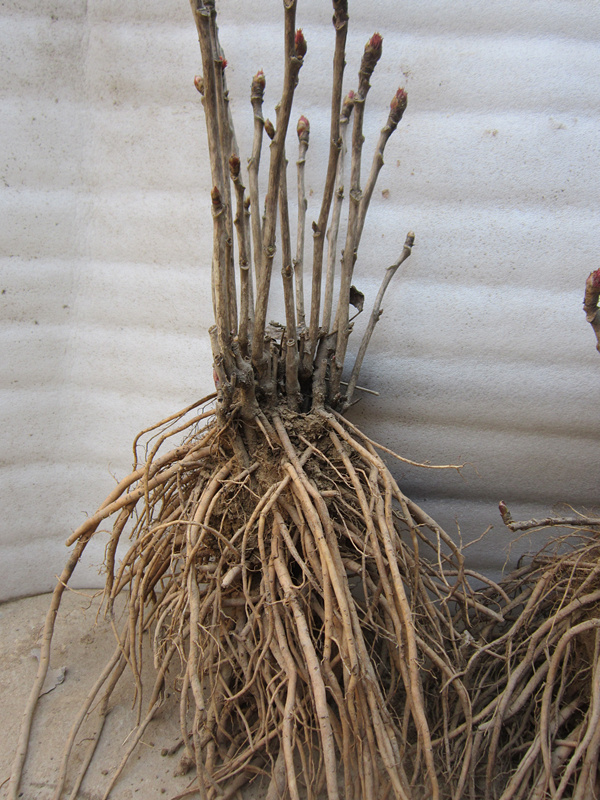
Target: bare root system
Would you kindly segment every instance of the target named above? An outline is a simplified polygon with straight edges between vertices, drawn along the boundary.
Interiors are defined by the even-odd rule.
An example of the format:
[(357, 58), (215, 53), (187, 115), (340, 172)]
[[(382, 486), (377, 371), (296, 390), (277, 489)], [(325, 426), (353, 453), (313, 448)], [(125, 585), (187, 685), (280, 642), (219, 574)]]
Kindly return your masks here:
[[(220, 427), (214, 417), (194, 416), (186, 442), (161, 457), (155, 444), (148, 458), (71, 537), (78, 557), (100, 523), (113, 514), (115, 521), (106, 556), (105, 612), (111, 616), (116, 596), (126, 591), (128, 616), (119, 634), (115, 653), (78, 714), (67, 743), (57, 799), (63, 790), (73, 744), (85, 719), (98, 704), (102, 716), (118, 680), (127, 673), (133, 680), (138, 722), (106, 796), (163, 699), (168, 681), (180, 688), (182, 770), (196, 769), (193, 792), (207, 798), (230, 796), (233, 789), (264, 773), (272, 775), (271, 796), (278, 797), (281, 782), (291, 797), (412, 797), (413, 786), (424, 785), (432, 798), (441, 795), (432, 739), (443, 730), (430, 729), (430, 705), (440, 706), (440, 722), (451, 723), (438, 698), (456, 694), (463, 707), (459, 722), (469, 722), (469, 702), (447, 654), (444, 639), (452, 646), (452, 619), (439, 603), (455, 592), (467, 610), (470, 598), (462, 578), (450, 585), (420, 557), (420, 548), (432, 549), (424, 529), (438, 537), (433, 556), (460, 570), (460, 560), (448, 537), (403, 495), (372, 443), (331, 412), (300, 416), (283, 409), (257, 427), (253, 462), (243, 467), (237, 459), (232, 431)], [(152, 644), (156, 682), (148, 691), (140, 677), (143, 650)], [(118, 566), (115, 555), (127, 532), (130, 543)], [(159, 445), (182, 427), (170, 420), (170, 431), (158, 438)], [(56, 605), (69, 576), (64, 574), (57, 589)], [(443, 781), (458, 788), (464, 774)]]
[[(600, 544), (597, 535), (597, 517), (589, 527), (583, 517), (571, 519), (544, 519), (546, 525), (575, 526), (573, 531), (551, 541), (543, 550), (502, 581), (502, 586), (485, 589), (483, 603), (496, 605), (502, 618), (471, 631), (477, 638), (461, 675), (471, 698), (474, 729), (470, 797), (501, 800), (584, 799), (600, 797), (598, 766), (600, 741)], [(455, 729), (452, 735), (464, 740), (472, 735), (465, 730)], [(510, 522), (519, 529), (529, 529), (532, 524)]]
[[(26, 713), (11, 785), (17, 795), (31, 721), (48, 665), (53, 626), (61, 595), (85, 547), (104, 519), (115, 520), (106, 553), (105, 613), (115, 621), (115, 651), (74, 720), (67, 742), (55, 797), (61, 798), (68, 784), (73, 798), (91, 762), (115, 686), (128, 675), (135, 695), (136, 724), (105, 793), (107, 798), (169, 689), (179, 690), (181, 771), (197, 774), (187, 794), (207, 798), (233, 797), (238, 789), (258, 778), (269, 781), (266, 798), (362, 798), (587, 798), (595, 796), (600, 738), (600, 543), (578, 532), (560, 541), (560, 550), (541, 553), (498, 585), (470, 571), (451, 537), (401, 491), (372, 441), (331, 410), (300, 415), (283, 408), (256, 422), (253, 460), (241, 465), (235, 444), (235, 426), (223, 429), (211, 411), (191, 407), (151, 433), (145, 458), (71, 537), (74, 549), (58, 584), (48, 616), (39, 673)], [(84, 723), (95, 714), (100, 722), (79, 776), (70, 775), (69, 762)], [(153, 687), (142, 684), (141, 665), (146, 649), (151, 647), (156, 673)], [(127, 616), (117, 624), (113, 603), (126, 592)], [(183, 443), (161, 455), (173, 435), (184, 433)]]

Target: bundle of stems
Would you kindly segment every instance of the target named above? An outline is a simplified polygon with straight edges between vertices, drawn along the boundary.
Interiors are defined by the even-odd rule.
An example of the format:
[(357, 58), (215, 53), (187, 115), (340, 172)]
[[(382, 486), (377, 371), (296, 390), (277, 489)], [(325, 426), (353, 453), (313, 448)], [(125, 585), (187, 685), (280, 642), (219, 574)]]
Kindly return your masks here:
[[(252, 440), (257, 414), (284, 404), (289, 410), (306, 412), (328, 407), (342, 412), (352, 401), (365, 352), (381, 310), (382, 297), (393, 274), (410, 254), (415, 235), (409, 233), (398, 260), (387, 270), (345, 392), (340, 381), (352, 326), (348, 309), (360, 294), (352, 286), (353, 273), (366, 216), (383, 160), (384, 147), (403, 116), (408, 101), (402, 87), (395, 94), (375, 148), (372, 165), (363, 190), (361, 183), (364, 113), (371, 77), (382, 52), (382, 37), (376, 32), (366, 44), (359, 72), (357, 89), (342, 100), (342, 90), (348, 20), (347, 1), (333, 2), (335, 38), (333, 62), (329, 156), (318, 219), (312, 225), (313, 240), (310, 321), (306, 324), (304, 285), (306, 213), (304, 174), (310, 131), (309, 121), (302, 115), (298, 123), (298, 221), (294, 258), (288, 199), (286, 142), (295, 90), (308, 46), (301, 30), (296, 30), (296, 1), (284, 2), (284, 70), (282, 94), (276, 109), (276, 125), (267, 121), (266, 130), (271, 140), (263, 215), (258, 178), (265, 122), (261, 111), (266, 81), (262, 70), (253, 79), (250, 97), (254, 113), (254, 141), (248, 167), (249, 194), (242, 183), (241, 166), (224, 80), (226, 61), (219, 43), (213, 2), (192, 3), (202, 54), (203, 76), (195, 81), (205, 108), (211, 173), (214, 233), (212, 284), (215, 324), (211, 331), (220, 415), (223, 420), (241, 416), (247, 422), (240, 439)], [(337, 246), (344, 189), (344, 152), (352, 116), (349, 210), (341, 262), (337, 308), (333, 308)], [(266, 324), (277, 244), (276, 238), (278, 228), (285, 324), (274, 327)], [(239, 305), (233, 239), (235, 229), (239, 267)], [(322, 298), (326, 238), (328, 242), (324, 304)]]

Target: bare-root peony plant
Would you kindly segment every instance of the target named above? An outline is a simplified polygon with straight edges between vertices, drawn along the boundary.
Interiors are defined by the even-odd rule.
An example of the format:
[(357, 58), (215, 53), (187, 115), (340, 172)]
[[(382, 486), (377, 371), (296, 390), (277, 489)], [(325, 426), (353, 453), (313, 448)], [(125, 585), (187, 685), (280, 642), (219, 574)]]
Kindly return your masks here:
[[(134, 444), (135, 468), (68, 539), (72, 551), (55, 590), (45, 626), (39, 672), (26, 709), (9, 789), (12, 800), (18, 797), (36, 703), (48, 669), (55, 618), (64, 591), (85, 548), (105, 519), (114, 521), (106, 555), (105, 613), (118, 625), (114, 601), (125, 595), (126, 610), (112, 655), (74, 719), (66, 744), (54, 797), (75, 796), (92, 761), (116, 685), (128, 675), (135, 689), (136, 723), (104, 791), (106, 799), (169, 690), (179, 691), (180, 771), (196, 771), (186, 797), (233, 798), (249, 783), (262, 781), (261, 797), (367, 800), (594, 797), (600, 741), (600, 581), (595, 533), (566, 552), (540, 555), (499, 584), (470, 570), (453, 539), (403, 492), (382, 457), (393, 456), (343, 417), (357, 390), (360, 371), (389, 280), (412, 251), (414, 236), (410, 232), (396, 262), (387, 268), (347, 381), (342, 380), (353, 325), (349, 309), (361, 310), (365, 299), (352, 284), (357, 254), (387, 141), (406, 112), (406, 91), (395, 91), (363, 186), (363, 123), (371, 78), (382, 53), (382, 37), (376, 32), (366, 44), (354, 90), (342, 98), (348, 18), (347, 0), (333, 0), (334, 39), (329, 152), (319, 214), (312, 226), (312, 253), (307, 245), (304, 169), (311, 131), (305, 115), (298, 120), (297, 222), (293, 241), (286, 163), (294, 94), (308, 46), (296, 23), (296, 0), (283, 1), (285, 57), (283, 85), (274, 125), (262, 117), (265, 74), (257, 71), (250, 89), (255, 131), (245, 187), (226, 86), (226, 61), (220, 45), (213, 0), (191, 0), (202, 54), (202, 75), (195, 80), (205, 111), (212, 186), (212, 290), (215, 324), (210, 330), (216, 392), (140, 434)], [(280, 251), (285, 320), (277, 325), (267, 323), (276, 249)], [(73, 772), (73, 750), (89, 717), (98, 720), (81, 767)], [(265, 131), (269, 138), (266, 197), (261, 199), (259, 178)], [(156, 677), (150, 688), (142, 682), (142, 660), (151, 647)], [(347, 148), (350, 161), (347, 224), (341, 227)], [(147, 444), (142, 464), (136, 460), (142, 436)], [(506, 524), (516, 525), (503, 505)]]
[[(441, 794), (434, 741), (446, 716), (442, 689), (454, 683), (468, 721), (468, 704), (445, 645), (453, 638), (451, 614), (438, 606), (443, 597), (461, 597), (465, 611), (474, 602), (461, 574), (462, 558), (449, 536), (401, 491), (373, 442), (342, 417), (354, 397), (364, 354), (380, 314), (383, 294), (396, 269), (410, 255), (414, 237), (410, 232), (396, 262), (387, 269), (347, 384), (342, 379), (352, 322), (349, 307), (362, 308), (363, 296), (351, 285), (362, 233), (387, 142), (406, 112), (407, 96), (401, 87), (393, 95), (364, 186), (362, 182), (363, 124), (371, 77), (382, 54), (382, 37), (376, 32), (365, 46), (355, 89), (344, 100), (342, 90), (348, 22), (347, 0), (333, 0), (334, 45), (328, 159), (319, 215), (312, 227), (312, 254), (305, 242), (306, 204), (303, 172), (311, 128), (304, 115), (298, 121), (298, 218), (294, 243), (289, 212), (286, 149), (295, 90), (308, 46), (296, 23), (296, 0), (283, 2), (285, 58), (283, 84), (274, 126), (262, 118), (265, 76), (260, 70), (253, 79), (249, 98), (254, 111), (254, 141), (248, 164), (246, 191), (226, 87), (226, 61), (219, 42), (214, 1), (191, 0), (202, 55), (202, 75), (195, 80), (205, 111), (212, 186), (211, 198), (213, 225), (212, 285), (215, 325), (210, 329), (216, 393), (162, 423), (145, 459), (67, 541), (73, 550), (55, 592), (46, 627), (39, 676), (27, 711), (10, 788), (16, 798), (35, 702), (47, 668), (55, 614), (73, 569), (100, 523), (112, 516), (114, 524), (106, 559), (105, 608), (110, 616), (116, 596), (128, 592), (128, 615), (113, 656), (76, 719), (68, 741), (56, 797), (63, 792), (73, 745), (82, 723), (98, 703), (102, 718), (119, 677), (130, 672), (137, 688), (138, 722), (111, 786), (161, 704), (167, 682), (180, 678), (181, 751), (185, 765), (196, 769), (194, 789), (202, 798), (227, 796), (259, 774), (271, 775), (267, 796), (386, 797), (409, 798), (411, 785), (422, 785), (432, 799)], [(282, 325), (267, 324), (276, 248), (280, 250), (285, 319)], [(140, 669), (149, 633), (158, 675), (149, 695), (142, 691)], [(348, 224), (340, 228), (346, 146), (350, 157)], [(264, 130), (270, 138), (264, 210), (259, 181)], [(438, 558), (452, 565), (459, 577), (452, 586), (438, 571)], [(466, 782), (466, 768), (444, 779), (459, 790)], [(119, 564), (117, 548), (127, 534), (132, 542)], [(440, 715), (433, 723), (428, 706), (432, 697)], [(433, 566), (421, 558), (422, 547), (434, 555)], [(184, 441), (162, 452), (177, 435)], [(335, 275), (342, 240), (340, 275)]]

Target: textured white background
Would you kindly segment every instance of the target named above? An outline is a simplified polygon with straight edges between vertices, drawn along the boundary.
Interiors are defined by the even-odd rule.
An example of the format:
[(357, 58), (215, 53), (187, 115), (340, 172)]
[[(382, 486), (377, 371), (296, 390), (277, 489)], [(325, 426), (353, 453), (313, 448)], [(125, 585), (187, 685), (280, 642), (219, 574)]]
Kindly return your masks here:
[[(415, 251), (391, 286), (360, 382), (382, 393), (362, 400), (350, 416), (381, 442), (411, 458), (470, 463), (462, 475), (395, 468), (407, 492), (454, 533), (458, 520), (464, 539), (473, 539), (493, 523), (492, 536), (470, 551), (473, 566), (497, 574), (506, 559), (508, 536), (500, 522), (496, 503), (503, 498), (518, 517), (544, 514), (557, 500), (590, 507), (597, 501), (600, 470), (598, 414), (600, 359), (581, 310), (584, 281), (600, 248), (598, 161), (600, 6), (591, 0), (462, 0), (352, 1), (345, 88), (352, 89), (363, 44), (375, 29), (384, 35), (384, 50), (367, 106), (365, 164), (398, 84), (409, 90), (409, 110), (390, 144), (363, 238), (355, 281), (372, 303), (383, 269), (397, 257), (408, 229), (417, 232)], [(0, 338), (1, 352), (0, 599), (49, 590), (66, 557), (64, 540), (131, 467), (130, 443), (137, 431), (210, 392), (212, 371), (206, 331), (211, 322), (209, 181), (202, 109), (192, 81), (201, 61), (189, 4), (173, 0), (14, 0), (0, 5), (1, 125)], [(273, 118), (279, 90), (282, 10), (279, 0), (249, 3), (224, 0), (219, 4), (221, 36), (230, 64), (227, 71), (243, 164), (249, 153), (252, 119), (248, 96), (251, 75), (262, 66), (267, 76), (265, 113)], [(330, 4), (319, 0), (300, 0), (298, 18), (310, 47), (301, 74), (294, 117), (306, 112), (312, 125), (308, 167), (309, 221), (318, 215), (327, 144), (331, 47)], [(104, 543), (100, 537), (73, 584), (96, 585)], [(290, 139), (290, 183), (293, 187), (294, 139)]]

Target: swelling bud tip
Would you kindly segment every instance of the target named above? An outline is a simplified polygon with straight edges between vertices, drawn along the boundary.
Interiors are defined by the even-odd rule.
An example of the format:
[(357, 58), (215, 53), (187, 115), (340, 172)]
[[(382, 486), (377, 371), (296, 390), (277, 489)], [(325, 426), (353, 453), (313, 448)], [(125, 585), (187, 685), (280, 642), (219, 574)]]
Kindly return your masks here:
[(309, 121), (305, 115), (301, 115), (298, 121), (297, 128), (297, 133), (299, 140), (304, 142), (308, 142), (310, 130), (310, 125)]
[(241, 162), (239, 156), (233, 153), (229, 160), (229, 164), (231, 176), (234, 179), (238, 177), (240, 173)]
[(251, 86), (251, 91), (252, 97), (260, 98), (262, 100), (264, 93), (266, 85), (266, 81), (263, 70), (259, 70), (253, 78)]
[(271, 140), (274, 138), (275, 134), (275, 128), (272, 122), (267, 118), (264, 123), (264, 129), (267, 134)]
[(399, 88), (392, 99), (390, 106), (390, 116), (392, 121), (396, 124), (400, 121), (407, 106), (407, 94), (404, 88)]
[(297, 58), (302, 59), (305, 55), (307, 51), (307, 44), (301, 28), (296, 31), (294, 43), (295, 47), (295, 54)]

